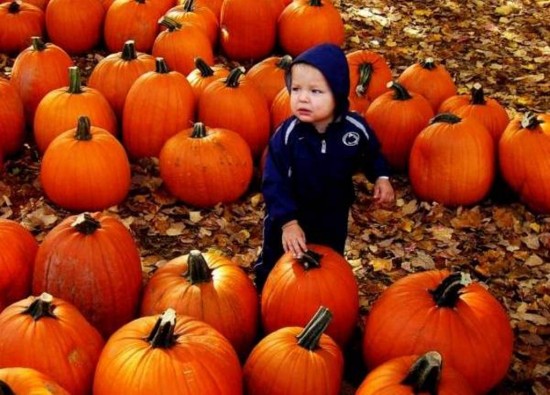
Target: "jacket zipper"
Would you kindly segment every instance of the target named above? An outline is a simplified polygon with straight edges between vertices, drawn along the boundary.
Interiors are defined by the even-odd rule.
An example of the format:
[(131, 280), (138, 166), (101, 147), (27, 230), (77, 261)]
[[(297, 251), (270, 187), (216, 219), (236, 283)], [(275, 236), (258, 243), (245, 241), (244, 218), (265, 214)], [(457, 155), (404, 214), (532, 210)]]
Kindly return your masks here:
[(326, 152), (326, 141), (324, 138), (321, 142), (321, 153), (325, 154)]

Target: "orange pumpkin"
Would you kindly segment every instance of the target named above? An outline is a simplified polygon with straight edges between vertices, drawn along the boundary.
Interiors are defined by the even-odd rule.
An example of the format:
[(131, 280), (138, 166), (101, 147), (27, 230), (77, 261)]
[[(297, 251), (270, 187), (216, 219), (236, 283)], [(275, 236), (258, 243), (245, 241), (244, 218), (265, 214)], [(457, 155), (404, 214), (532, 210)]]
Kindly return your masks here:
[(59, 298), (43, 292), (39, 297), (32, 296), (14, 303), (4, 309), (0, 314), (0, 327), (3, 333), (0, 339), (0, 368), (19, 366), (35, 369), (47, 375), (73, 395), (82, 395), (91, 393), (94, 370), (104, 343), (100, 334), (82, 315), (75, 306)]
[(51, 230), (44, 239), (36, 255), (33, 280), (33, 290), (34, 294), (46, 291), (55, 294), (76, 306), (82, 313), (106, 338), (122, 325), (134, 318), (138, 308), (142, 281), (142, 275), (139, 251), (129, 230), (115, 217), (97, 212), (69, 216)]
[(550, 159), (550, 114), (545, 113), (537, 114), (528, 112), (522, 116), (517, 116), (510, 122), (500, 138), (498, 149), (500, 171), (504, 180), (519, 196), (522, 201), (533, 211), (546, 214), (550, 213)]
[(430, 351), (420, 356), (415, 355), (398, 357), (390, 360), (380, 365), (369, 373), (357, 390), (356, 395), (412, 395), (423, 393), (446, 395), (475, 395), (463, 376), (451, 366), (444, 364), (441, 355), (435, 351)]
[(359, 113), (364, 113), (374, 99), (388, 91), (387, 85), (392, 79), (392, 72), (383, 56), (375, 52), (368, 50), (357, 50), (345, 55), (349, 64), (350, 81), (350, 90), (349, 95), (350, 109)]
[(32, 276), (35, 256), (38, 248), (38, 244), (34, 237), (27, 229), (17, 222), (7, 219), (0, 219), (0, 249), (2, 253), (0, 257), (0, 312), (7, 306), (29, 295), (31, 290)]
[(9, 155), (16, 153), (22, 147), (25, 136), (25, 121), (23, 104), (16, 89), (10, 85), (9, 81), (0, 77), (0, 101), (2, 104), (0, 107), (0, 170), (2, 169), (4, 158)]
[(374, 131), (381, 145), (381, 152), (393, 168), (397, 171), (404, 171), (408, 165), (411, 148), (415, 139), (420, 132), (428, 126), (430, 120), (434, 115), (431, 105), (426, 98), (417, 93), (408, 91), (398, 83), (391, 82), (387, 85), (393, 90), (376, 97), (364, 113), (365, 118)]
[[(43, 11), (45, 11), (46, 8), (49, 1), (50, 0), (27, 0), (24, 2), (35, 6), (39, 8)], [(14, 1), (12, 0), (0, 0), (0, 3), (4, 3)]]
[(45, 29), (45, 19), (43, 10), (31, 4), (17, 0), (0, 4), (0, 26), (3, 26), (0, 30), (0, 53), (15, 54), (27, 47), (30, 43), (30, 36), (43, 36)]
[(290, 104), (290, 95), (288, 89), (285, 87), (283, 87), (274, 98), (271, 107), (270, 112), (271, 134), (275, 131), (281, 123), (292, 115)]
[(288, 55), (283, 56), (271, 56), (253, 65), (246, 73), (247, 78), (255, 84), (266, 99), (266, 100), (270, 108), (274, 99), (281, 89), (286, 88), (285, 75), (290, 66), (292, 61), (292, 57)]
[(169, 309), (159, 316), (150, 316), (139, 318), (125, 325), (110, 337), (100, 356), (95, 374), (93, 391), (94, 395), (131, 394), (160, 394), (183, 395), (209, 394), (230, 395), (242, 395), (242, 370), (237, 356), (227, 339), (209, 325), (190, 316), (176, 316), (174, 309)]
[(339, 11), (329, 0), (294, 0), (284, 8), (278, 19), (277, 25), (278, 39), (280, 45), (284, 52), (289, 54), (294, 57), (308, 49), (318, 44), (325, 43), (330, 43), (340, 46), (344, 44), (345, 34), (343, 21)]
[(0, 369), (0, 393), (8, 395), (11, 394), (53, 395), (70, 395), (69, 393), (47, 375), (35, 369), (20, 367), (9, 367), (7, 368)]
[(351, 267), (344, 257), (328, 247), (319, 245), (308, 244), (308, 253), (301, 259), (295, 259), (290, 252), (283, 255), (276, 264), (268, 276), (261, 295), (261, 315), (263, 327), (266, 333), (270, 333), (287, 326), (305, 326), (320, 305), (325, 306), (333, 313), (334, 318), (326, 333), (334, 339), (339, 345), (344, 346), (349, 342), (357, 324), (359, 307), (358, 286)]
[(40, 181), (45, 194), (49, 199), (59, 206), (72, 211), (103, 210), (120, 203), (124, 200), (129, 191), (131, 182), (131, 174), (129, 161), (125, 150), (117, 138), (105, 130), (97, 127), (91, 127), (89, 117), (79, 117), (78, 125), (74, 128), (62, 133), (53, 140), (45, 151), (40, 168)]
[(184, 0), (183, 4), (173, 7), (166, 12), (165, 16), (184, 25), (194, 26), (203, 31), (208, 38), (212, 47), (216, 46), (218, 40), (219, 24), (218, 18), (210, 8), (203, 4), (199, 4), (194, 0)]
[(342, 351), (332, 338), (324, 333), (332, 318), (330, 310), (321, 306), (304, 327), (292, 326), (281, 328), (265, 336), (253, 349), (244, 366), (244, 380), (246, 393), (258, 395), (277, 395), (281, 394), (292, 395), (306, 394), (327, 395), (334, 395), (339, 394), (342, 381), (344, 362)]
[(259, 302), (257, 293), (252, 281), (241, 267), (232, 262), (229, 258), (215, 252), (202, 253), (197, 250), (192, 250), (189, 254), (180, 256), (171, 260), (155, 272), (144, 289), (141, 306), (141, 316), (160, 314), (170, 306), (179, 314), (194, 317), (212, 326), (228, 339), (243, 360), (248, 354), (256, 338), (258, 327)]
[(513, 335), (507, 314), (503, 307), (484, 286), (471, 280), (467, 274), (458, 272), (451, 274), (445, 270), (432, 270), (408, 275), (389, 286), (373, 304), (365, 323), (363, 343), (363, 352), (368, 368), (372, 369), (396, 357), (421, 354), (430, 351), (436, 351), (440, 353), (445, 363), (453, 367), (464, 376), (476, 394), (486, 393), (498, 383), (506, 374), (512, 357)]
[(222, 65), (209, 66), (204, 60), (197, 56), (194, 61), (195, 67), (186, 77), (189, 82), (197, 100), (197, 102), (204, 89), (212, 82), (218, 79), (227, 77), (229, 74), (229, 70)]
[[(221, 9), (223, 4), (223, 0), (195, 0), (195, 6), (200, 7), (204, 6), (210, 9), (212, 12), (216, 17), (219, 22), (221, 14)], [(186, 0), (178, 0), (178, 4), (184, 4)]]
[(440, 64), (436, 64), (433, 58), (428, 58), (410, 66), (405, 69), (398, 78), (397, 82), (404, 86), (407, 90), (418, 93), (426, 97), (431, 104), (434, 113), (437, 113), (442, 102), (448, 98), (457, 94), (457, 89), (452, 77), (445, 67)]
[(124, 45), (121, 52), (111, 54), (99, 61), (92, 71), (86, 84), (90, 87), (96, 89), (102, 93), (110, 104), (118, 118), (121, 122), (124, 105), (128, 91), (137, 78), (146, 72), (155, 70), (155, 60), (152, 55), (136, 51), (134, 40), (128, 40)]
[(73, 65), (73, 61), (66, 51), (54, 44), (50, 43), (44, 43), (41, 38), (37, 36), (31, 37), (32, 45), (21, 52), (15, 59), (12, 70), (10, 82), (17, 90), (20, 96), (24, 106), (26, 121), (29, 126), (33, 125), (35, 111), (39, 103), (44, 96), (52, 90), (66, 86), (67, 82), (67, 69)]
[(492, 185), (495, 173), (495, 150), (491, 135), (481, 123), (472, 117), (462, 119), (454, 114), (444, 113), (437, 115), (430, 120), (430, 124), (417, 135), (411, 148), (409, 163), (409, 176), (413, 191), (419, 198), (430, 202), (435, 201), (448, 206), (472, 205), (482, 200), (488, 193)]

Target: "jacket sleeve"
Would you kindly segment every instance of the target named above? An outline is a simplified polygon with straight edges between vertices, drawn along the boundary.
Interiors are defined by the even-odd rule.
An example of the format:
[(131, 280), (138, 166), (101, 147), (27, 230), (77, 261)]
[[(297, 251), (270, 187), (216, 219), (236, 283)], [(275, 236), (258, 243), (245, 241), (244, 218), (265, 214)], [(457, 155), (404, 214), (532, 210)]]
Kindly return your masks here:
[(293, 196), (290, 174), (291, 170), (290, 151), (289, 146), (285, 144), (285, 131), (286, 121), (273, 135), (269, 143), (262, 181), (262, 191), (266, 207), (266, 212), (277, 225), (281, 226), (289, 221), (297, 218), (297, 205)]
[(363, 170), (366, 176), (371, 182), (375, 182), (378, 177), (384, 176), (388, 177), (391, 176), (391, 169), (389, 164), (383, 155), (380, 149), (380, 144), (374, 132), (366, 122), (364, 122), (369, 137), (366, 144), (364, 161), (363, 162)]

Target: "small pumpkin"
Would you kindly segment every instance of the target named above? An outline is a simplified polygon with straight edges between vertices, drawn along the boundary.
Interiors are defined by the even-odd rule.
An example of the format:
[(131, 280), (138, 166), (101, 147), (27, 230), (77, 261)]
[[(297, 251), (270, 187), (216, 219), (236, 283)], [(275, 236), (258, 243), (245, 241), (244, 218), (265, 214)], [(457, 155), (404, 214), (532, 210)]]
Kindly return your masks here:
[(275, 97), (280, 91), (281, 89), (286, 88), (285, 75), (292, 62), (292, 58), (289, 54), (282, 56), (273, 56), (266, 58), (252, 66), (246, 73), (247, 78), (255, 84), (266, 99), (269, 107), (270, 107)]
[(18, 0), (14, 0), (0, 4), (0, 26), (3, 26), (0, 30), (0, 53), (12, 54), (16, 54), (25, 48), (30, 45), (30, 36), (42, 36), (45, 31), (45, 18), (43, 10), (29, 3)]
[(0, 393), (4, 395), (26, 394), (39, 395), (70, 395), (69, 393), (47, 375), (35, 369), (20, 367), (9, 367), (0, 369)]
[(332, 318), (331, 311), (322, 305), (304, 327), (292, 326), (281, 328), (265, 336), (253, 349), (244, 366), (244, 380), (246, 393), (258, 395), (276, 395), (281, 394), (294, 395), (305, 394), (328, 395), (339, 395), (343, 375), (344, 361), (342, 352), (336, 342), (324, 333)]
[(226, 78), (229, 74), (229, 69), (222, 65), (217, 65), (209, 66), (201, 57), (196, 57), (194, 60), (195, 68), (187, 75), (187, 79), (189, 82), (197, 100), (197, 102), (204, 89), (212, 82), (221, 78)]
[(226, 338), (209, 325), (192, 317), (186, 316), (177, 316), (173, 309), (167, 309), (162, 315), (142, 317), (126, 324), (112, 335), (107, 342), (100, 356), (95, 374), (93, 391), (94, 395), (131, 394), (163, 394), (184, 395), (207, 394), (232, 395), (242, 395), (242, 370), (237, 355)]
[(263, 328), (266, 334), (287, 326), (305, 326), (320, 305), (325, 306), (333, 313), (334, 317), (331, 324), (326, 333), (343, 347), (349, 342), (357, 324), (359, 307), (358, 286), (351, 267), (345, 258), (329, 247), (320, 245), (308, 244), (308, 252), (304, 254), (303, 258), (297, 259), (289, 252), (284, 254), (277, 262), (267, 278), (261, 296), (261, 316)]
[(207, 128), (203, 123), (197, 122), (194, 127), (185, 129), (169, 139), (163, 146), (159, 156), (159, 168), (161, 178), (170, 192), (179, 199), (189, 204), (199, 207), (212, 207), (219, 203), (228, 203), (237, 200), (247, 189), (253, 175), (253, 162), (251, 152), (245, 140), (239, 135), (233, 131), (221, 128)]
[(203, 4), (197, 4), (196, 0), (184, 0), (182, 4), (171, 8), (166, 12), (165, 16), (182, 24), (194, 26), (202, 30), (208, 38), (212, 47), (217, 45), (219, 29), (219, 19), (210, 8)]

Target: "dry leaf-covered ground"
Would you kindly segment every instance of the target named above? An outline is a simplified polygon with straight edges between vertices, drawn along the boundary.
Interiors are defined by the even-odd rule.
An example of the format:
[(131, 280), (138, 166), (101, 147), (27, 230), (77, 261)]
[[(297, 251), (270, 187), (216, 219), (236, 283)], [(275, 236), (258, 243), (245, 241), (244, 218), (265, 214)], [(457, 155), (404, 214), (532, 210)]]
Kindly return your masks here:
[[(411, 272), (433, 268), (462, 269), (487, 285), (508, 311), (516, 339), (513, 360), (507, 377), (493, 394), (549, 394), (550, 387), (550, 216), (536, 215), (525, 208), (510, 191), (500, 188), (478, 206), (452, 209), (416, 199), (405, 176), (396, 177), (397, 202), (393, 210), (380, 210), (370, 204), (370, 186), (361, 175), (356, 177), (358, 197), (352, 211), (347, 256), (359, 280), (363, 314), (367, 313), (372, 303), (387, 286)], [(461, 93), (466, 93), (473, 82), (481, 82), (487, 95), (499, 100), (513, 116), (528, 111), (549, 112), (550, 34), (547, 21), (550, 14), (550, 1), (422, 1), (342, 0), (337, 2), (346, 23), (347, 35), (346, 50), (368, 48), (385, 56), (396, 77), (408, 65), (429, 56), (444, 64), (454, 77)], [(124, 203), (108, 211), (120, 217), (133, 232), (141, 248), (145, 276), (167, 260), (190, 250), (217, 248), (248, 269), (256, 257), (261, 243), (261, 224), (263, 204), (256, 179), (245, 196), (238, 202), (205, 210), (194, 209), (175, 201), (163, 188), (155, 160), (143, 160), (133, 164), (133, 182), (130, 194)], [(0, 216), (21, 221), (41, 240), (49, 230), (70, 213), (56, 207), (42, 197), (38, 178), (39, 160), (32, 146), (27, 146), (22, 154), (8, 161), (0, 181)], [(358, 343), (348, 351), (348, 366), (343, 393), (350, 394), (366, 373), (360, 364)], [(88, 73), (101, 57), (99, 53), (74, 60)], [(13, 59), (4, 59), (4, 71), (8, 74)]]

